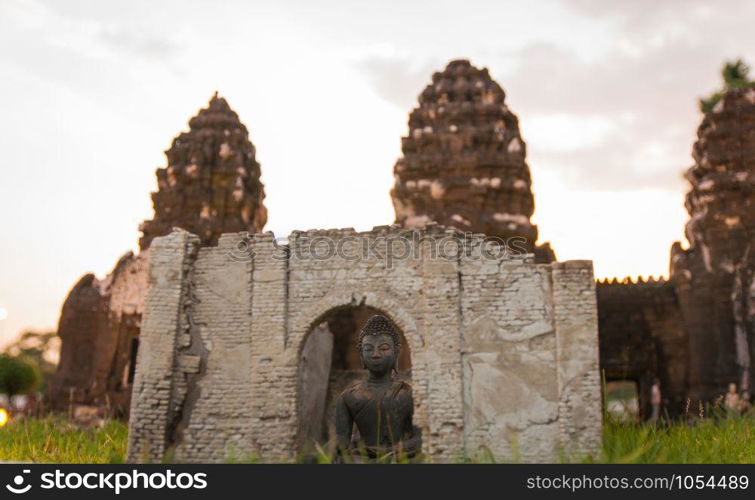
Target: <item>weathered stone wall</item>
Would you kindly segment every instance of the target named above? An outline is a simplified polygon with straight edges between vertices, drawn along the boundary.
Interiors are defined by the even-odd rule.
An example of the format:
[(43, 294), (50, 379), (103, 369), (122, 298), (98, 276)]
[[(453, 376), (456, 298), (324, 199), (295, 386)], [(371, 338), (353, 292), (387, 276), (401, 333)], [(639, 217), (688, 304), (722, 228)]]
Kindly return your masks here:
[(149, 265), (149, 250), (136, 255), (129, 252), (120, 259), (111, 273), (101, 280), (90, 274), (83, 277), (70, 293), (63, 306), (58, 331), (62, 342), (60, 360), (56, 373), (47, 391), (47, 399), (53, 408), (62, 411), (75, 410), (80, 406), (98, 406), (112, 414), (127, 415), (131, 392), (131, 382), (129, 378), (133, 343), (137, 338), (141, 322), (142, 307), (147, 288), (147, 272)]
[(463, 353), (465, 410), (465, 452), (471, 456), (491, 453), (497, 457), (518, 457), (527, 461), (548, 459), (555, 456), (559, 447), (558, 400), (559, 390), (556, 364), (557, 356), (550, 266), (534, 266), (515, 261), (504, 263), (463, 261), (462, 278)]
[(495, 262), (463, 259), (461, 271), (462, 294), (461, 298), (464, 380), (465, 451), (468, 456), (490, 453), (496, 457), (519, 458), (525, 461), (539, 461), (552, 459), (562, 453), (588, 453), (600, 446), (601, 412), (597, 341), (597, 316), (595, 308), (592, 262), (572, 261), (547, 265), (536, 265), (513, 261)]
[(628, 279), (620, 282), (616, 279), (597, 282), (597, 298), (600, 339), (600, 365), (607, 381), (627, 380), (637, 383), (640, 415), (643, 419), (651, 414), (651, 388), (656, 379), (660, 382), (662, 398), (662, 413), (675, 417), (685, 410), (688, 391), (687, 379), (689, 367), (688, 341), (677, 291), (672, 282), (663, 279), (634, 282)]
[(211, 450), (221, 450), (227, 455), (246, 450), (251, 436), (251, 424), (247, 417), (254, 390), (248, 379), (252, 353), (250, 333), (251, 327), (251, 304), (250, 261), (229, 260), (228, 256), (235, 241), (225, 237), (217, 247), (203, 247), (199, 249), (196, 260), (187, 277), (190, 292), (182, 309), (189, 327), (189, 336), (178, 347), (179, 361), (174, 367), (174, 379), (182, 383), (174, 397), (179, 401), (185, 397), (175, 429), (175, 441), (183, 444), (175, 449), (175, 459), (181, 461), (202, 461), (212, 459), (206, 454)]
[(176, 413), (183, 403), (182, 398), (178, 398), (174, 388), (183, 382), (180, 377), (176, 377), (175, 369), (178, 365), (175, 351), (187, 343), (187, 319), (183, 312), (184, 307), (190, 304), (188, 274), (190, 270), (190, 260), (195, 252), (197, 238), (182, 230), (156, 241), (153, 247), (153, 258), (149, 272), (150, 287), (145, 300), (146, 307), (142, 327), (151, 334), (142, 336), (142, 345), (138, 354), (138, 365), (135, 377), (131, 411), (132, 422), (141, 422), (138, 431), (129, 433), (129, 457), (136, 461), (159, 461), (164, 457), (173, 438), (172, 430)]
[[(225, 234), (216, 247), (188, 249), (199, 241), (181, 230), (153, 241), (152, 287), (147, 299), (130, 425), (129, 460), (159, 459), (153, 448), (180, 461), (217, 461), (256, 454), (266, 461), (291, 460), (299, 450), (303, 426), (299, 415), (301, 357), (308, 334), (335, 308), (365, 304), (386, 314), (401, 330), (411, 351), (411, 379), (415, 403), (414, 423), (423, 432), (423, 451), (431, 461), (449, 461), (476, 453), (486, 444), (497, 458), (536, 461), (558, 460), (558, 452), (592, 452), (598, 448), (601, 429), (594, 283), (590, 261), (535, 265), (529, 256), (517, 259), (502, 255), (481, 260), (479, 252), (484, 236), (464, 240), (461, 233), (432, 225), (419, 233), (386, 226), (364, 233), (347, 230), (294, 232), (286, 245), (276, 245), (272, 234)], [(468, 250), (438, 256), (440, 240)], [(401, 237), (404, 258), (387, 258)], [(166, 446), (149, 448), (164, 439)]]
[(554, 322), (556, 334), (556, 366), (558, 378), (559, 416), (559, 440), (561, 451), (567, 454), (587, 453), (598, 449), (602, 440), (602, 422), (601, 387), (599, 374), (598, 333), (595, 284), (591, 260), (574, 260), (552, 263)]
[(94, 332), (107, 331), (107, 298), (104, 294), (102, 284), (93, 274), (87, 274), (81, 278), (69, 293), (62, 308), (58, 329), (58, 334), (61, 339), (61, 348), (60, 359), (56, 373), (47, 390), (48, 400), (55, 409), (67, 410), (69, 406), (83, 400), (90, 401), (89, 394), (96, 368), (93, 354), (97, 340)]

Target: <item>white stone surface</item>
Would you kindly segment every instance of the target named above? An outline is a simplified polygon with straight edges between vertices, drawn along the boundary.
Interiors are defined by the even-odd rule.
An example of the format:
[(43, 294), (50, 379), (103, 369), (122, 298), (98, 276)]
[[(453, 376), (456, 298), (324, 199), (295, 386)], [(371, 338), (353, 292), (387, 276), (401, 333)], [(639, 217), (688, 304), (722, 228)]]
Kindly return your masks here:
[[(197, 248), (197, 238), (181, 230), (155, 240), (151, 248), (150, 289), (146, 300), (130, 422), (129, 461), (160, 460), (167, 454), (179, 462), (221, 462), (231, 457), (255, 456), (269, 462), (294, 459), (309, 432), (306, 420), (313, 404), (303, 393), (301, 358), (309, 335), (333, 308), (362, 304), (378, 309), (392, 319), (403, 332), (412, 354), (412, 382), (415, 405), (414, 424), (422, 430), (424, 454), (430, 462), (445, 462), (492, 453), (496, 460), (557, 461), (562, 454), (597, 452), (601, 434), (601, 404), (598, 368), (596, 302), (591, 261), (534, 264), (525, 257), (480, 260), (481, 236), (467, 241), (468, 251), (452, 258), (438, 258), (432, 247), (444, 238), (460, 238), (459, 234), (433, 225), (417, 233), (388, 226), (357, 234), (353, 229), (294, 232), (283, 247), (275, 245), (273, 234), (223, 234), (217, 247)], [(326, 259), (312, 259), (313, 241), (327, 245), (327, 239), (345, 250)], [(407, 258), (385, 259), (392, 238), (405, 237), (409, 242)], [(372, 245), (373, 253), (354, 259), (364, 244)], [(248, 255), (238, 253), (247, 239)]]

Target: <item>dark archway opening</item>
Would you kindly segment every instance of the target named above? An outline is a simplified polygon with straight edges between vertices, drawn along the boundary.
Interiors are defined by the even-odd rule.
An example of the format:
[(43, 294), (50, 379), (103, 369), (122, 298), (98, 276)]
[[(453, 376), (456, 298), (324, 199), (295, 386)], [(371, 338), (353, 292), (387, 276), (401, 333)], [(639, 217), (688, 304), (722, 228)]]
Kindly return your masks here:
[(357, 348), (360, 331), (369, 319), (376, 314), (381, 314), (392, 320), (401, 338), (401, 348), (398, 360), (397, 376), (411, 380), (411, 356), (410, 349), (403, 332), (387, 312), (365, 305), (336, 307), (327, 312), (315, 321), (307, 335), (300, 357), (300, 392), (299, 405), (300, 421), (299, 432), (301, 449), (305, 452), (313, 452), (317, 444), (333, 446), (335, 414), (335, 405), (341, 392), (354, 381), (367, 376), (367, 372), (363, 368)]
[(614, 380), (605, 382), (605, 408), (607, 413), (615, 420), (625, 422), (637, 422), (640, 416), (640, 399), (639, 386), (635, 380)]

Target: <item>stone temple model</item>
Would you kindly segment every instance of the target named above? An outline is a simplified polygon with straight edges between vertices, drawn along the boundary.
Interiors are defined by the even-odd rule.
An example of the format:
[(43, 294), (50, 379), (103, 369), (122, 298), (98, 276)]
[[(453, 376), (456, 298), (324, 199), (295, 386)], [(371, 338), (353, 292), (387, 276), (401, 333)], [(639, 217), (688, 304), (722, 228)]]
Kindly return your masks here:
[[(252, 455), (263, 461), (297, 460), (316, 444), (329, 454), (335, 446), (329, 411), (338, 405), (328, 394), (350, 365), (348, 357), (359, 353), (360, 324), (343, 321), (345, 309), (359, 317), (366, 308), (388, 320), (397, 335), (361, 336), (365, 368), (354, 369), (342, 401), (356, 425), (370, 455), (417, 450), (430, 462), (455, 462), (461, 457), (491, 456), (509, 461), (515, 456), (526, 462), (556, 461), (565, 455), (595, 454), (601, 446), (602, 420), (595, 283), (591, 261), (536, 263), (529, 257), (482, 250), (492, 242), (479, 233), (469, 238), (458, 230), (433, 224), (412, 231), (393, 224), (360, 233), (350, 228), (291, 232), (286, 243), (279, 243), (271, 232), (248, 235), (233, 233), (221, 235), (217, 246), (199, 246), (199, 237), (180, 229), (154, 239), (151, 248), (150, 286), (145, 301), (129, 424), (128, 461), (221, 462)], [(369, 407), (381, 401), (390, 416), (390, 426), (374, 429)], [(385, 250), (398, 237), (409, 245), (407, 257), (386, 263)], [(466, 244), (468, 250), (440, 258), (435, 249), (453, 242)], [(344, 253), (321, 254), (314, 244), (326, 238)], [(349, 419), (335, 423), (342, 446), (349, 440)], [(384, 379), (392, 365), (401, 373), (393, 380)], [(382, 350), (379, 355), (367, 357), (367, 344)], [(396, 336), (400, 341), (400, 353), (395, 357)], [(347, 360), (336, 354), (346, 347)], [(342, 322), (338, 334), (329, 327)], [(404, 371), (400, 357), (408, 354)], [(359, 253), (366, 246), (376, 252)]]
[(255, 148), (249, 140), (247, 130), (225, 99), (215, 94), (206, 107), (190, 120), (188, 130), (175, 138), (170, 149), (166, 151), (167, 167), (156, 169), (158, 191), (152, 194), (155, 213), (154, 218), (141, 224), (140, 254), (129, 252), (122, 257), (106, 279), (100, 280), (88, 273), (74, 286), (63, 305), (58, 330), (62, 343), (59, 366), (47, 393), (48, 399), (53, 408), (64, 411), (93, 406), (106, 408), (116, 415), (127, 415), (133, 379), (144, 299), (148, 286), (149, 250), (152, 239), (169, 233), (173, 227), (180, 227), (199, 235), (201, 245), (215, 245), (221, 233), (243, 231), (260, 232), (267, 221), (263, 186), (260, 180), (260, 166), (255, 158)]
[(403, 156), (394, 166), (395, 184), (391, 192), (396, 214), (396, 222), (408, 228), (417, 228), (433, 222), (467, 231), (505, 239), (513, 237), (523, 238), (523, 244), (538, 262), (550, 262), (556, 258), (549, 245), (535, 246), (539, 230), (529, 220), (535, 208), (529, 168), (526, 162), (526, 146), (520, 134), (517, 117), (506, 106), (504, 89), (490, 77), (487, 68), (478, 69), (465, 60), (453, 60), (443, 71), (434, 73), (431, 83), (419, 94), (419, 106), (410, 113), (408, 135), (402, 139)]
[(632, 283), (628, 280), (599, 282), (597, 288), (600, 331), (601, 366), (607, 380), (630, 380), (637, 383), (641, 414), (648, 414), (651, 386), (656, 378), (660, 383), (666, 412), (672, 416), (682, 414), (689, 398), (695, 408), (698, 401), (709, 402), (725, 393), (730, 383), (736, 383), (743, 393), (750, 393), (755, 385), (752, 361), (755, 357), (755, 283), (752, 278), (755, 267), (755, 87), (727, 90), (713, 110), (704, 116), (693, 151), (694, 164), (685, 174), (691, 185), (685, 204), (691, 217), (685, 229), (690, 248), (685, 250), (678, 241), (671, 247), (670, 280)]

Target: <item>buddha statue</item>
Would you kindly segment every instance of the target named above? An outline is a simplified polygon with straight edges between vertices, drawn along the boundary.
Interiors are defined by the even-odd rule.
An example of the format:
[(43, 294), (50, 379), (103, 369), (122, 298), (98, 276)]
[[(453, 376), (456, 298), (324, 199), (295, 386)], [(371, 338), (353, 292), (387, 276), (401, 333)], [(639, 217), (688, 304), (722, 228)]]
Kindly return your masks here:
[[(357, 347), (362, 364), (369, 372), (367, 379), (354, 382), (344, 390), (337, 401), (336, 412), (336, 432), (339, 455), (358, 453), (365, 454), (372, 459), (389, 460), (404, 457), (412, 457), (418, 453), (421, 445), (420, 433), (414, 429), (412, 421), (413, 411), (412, 389), (408, 383), (397, 376), (397, 361), (401, 346), (399, 335), (391, 321), (381, 315), (374, 315), (366, 324), (360, 333)], [(355, 423), (361, 440), (352, 444), (352, 431)]]

